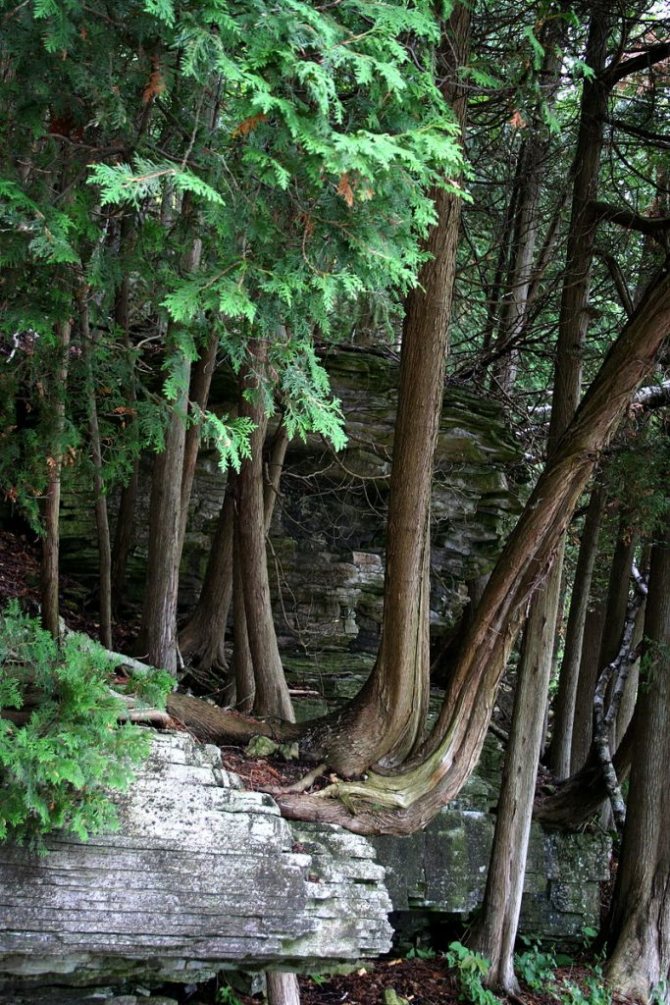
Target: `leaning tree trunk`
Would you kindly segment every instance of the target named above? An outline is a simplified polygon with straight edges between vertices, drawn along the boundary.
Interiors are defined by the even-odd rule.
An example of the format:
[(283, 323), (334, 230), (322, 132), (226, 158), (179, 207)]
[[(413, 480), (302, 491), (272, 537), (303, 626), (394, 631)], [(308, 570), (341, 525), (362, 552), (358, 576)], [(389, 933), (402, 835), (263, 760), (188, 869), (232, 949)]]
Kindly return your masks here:
[(603, 489), (596, 485), (592, 489), (583, 529), (575, 572), (565, 640), (565, 650), (559, 678), (559, 685), (555, 703), (553, 732), (549, 753), (549, 762), (556, 779), (564, 779), (570, 775), (570, 761), (580, 663), (591, 585), (597, 552), (598, 535), (604, 503)]
[[(437, 221), (427, 241), (431, 259), (422, 268), (417, 286), (408, 296), (402, 341), (399, 391), (394, 440), (387, 527), (384, 602), (380, 649), (373, 672), (358, 697), (324, 726), (318, 726), (306, 742), (344, 775), (358, 774), (376, 761), (389, 765), (401, 762), (420, 738), (427, 706), (429, 682), (429, 622), (430, 502), (434, 454), (443, 394), (444, 374), (461, 209), (461, 199), (440, 188), (434, 195)], [(466, 109), (465, 89), (458, 83), (458, 70), (465, 62), (469, 38), (469, 12), (465, 4), (457, 4), (445, 30), (441, 55), (446, 95), (462, 128)]]
[(46, 461), (48, 478), (44, 506), (44, 535), (42, 549), (41, 587), (42, 625), (56, 639), (59, 635), (59, 562), (60, 540), (59, 529), (62, 457), (61, 441), (65, 423), (65, 400), (72, 321), (60, 322), (56, 327), (58, 358), (54, 375), (53, 430), (53, 446)]
[[(477, 948), (492, 962), (486, 980), (489, 985), (511, 994), (519, 991), (514, 971), (514, 950), (520, 910), (538, 764), (543, 738), (563, 570), (564, 536), (557, 540), (545, 584), (532, 596), (518, 673), (512, 728), (506, 752), (505, 766), (482, 916), (473, 940)], [(573, 201), (559, 323), (548, 452), (551, 459), (575, 413), (581, 392), (582, 345), (586, 334), (587, 306), (595, 227), (586, 214), (586, 207), (596, 194), (603, 128), (602, 112), (607, 106), (607, 92), (600, 79), (607, 53), (608, 19), (598, 12), (593, 16), (585, 59), (596, 75), (584, 85), (579, 134), (575, 159)], [(526, 262), (524, 280), (527, 290), (530, 279)]]
[(645, 685), (639, 695), (634, 740), (634, 757), (631, 773), (627, 815), (609, 925), (609, 943), (613, 948), (605, 970), (606, 979), (621, 994), (632, 1000), (649, 1002), (655, 992), (659, 1001), (669, 1001), (668, 982), (670, 974), (670, 768), (670, 538), (665, 527), (663, 539), (653, 548), (646, 619), (647, 665)]
[(387, 777), (371, 772), (362, 782), (338, 783), (315, 796), (285, 794), (276, 797), (286, 815), (335, 822), (359, 833), (410, 833), (426, 825), (439, 809), (458, 793), (476, 765), (489, 724), (498, 685), (530, 596), (541, 582), (601, 452), (614, 433), (637, 386), (652, 367), (662, 343), (670, 332), (670, 276), (665, 276), (647, 296), (615, 342), (530, 497), (489, 580), (450, 683), (423, 761)]

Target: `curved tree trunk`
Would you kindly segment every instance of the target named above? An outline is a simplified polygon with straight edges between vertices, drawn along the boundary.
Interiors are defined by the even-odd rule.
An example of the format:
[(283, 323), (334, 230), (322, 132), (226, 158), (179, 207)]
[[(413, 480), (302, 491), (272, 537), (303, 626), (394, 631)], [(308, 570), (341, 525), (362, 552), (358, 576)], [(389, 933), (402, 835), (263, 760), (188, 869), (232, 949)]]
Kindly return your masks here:
[(645, 686), (640, 693), (634, 741), (634, 758), (631, 773), (627, 816), (609, 926), (610, 945), (614, 946), (604, 974), (618, 992), (634, 1000), (649, 1002), (655, 988), (662, 1001), (667, 1002), (670, 966), (670, 794), (670, 539), (667, 533), (653, 549), (647, 606), (646, 633), (648, 641), (648, 664)]
[[(496, 690), (528, 600), (542, 579), (593, 470), (598, 455), (610, 439), (625, 412), (633, 392), (650, 369), (661, 346), (670, 331), (670, 277), (665, 277), (649, 294), (616, 340), (537, 484), (489, 580), (451, 681), (423, 763), (389, 777), (371, 773), (364, 782), (338, 784), (316, 796), (277, 796), (285, 815), (336, 822), (360, 833), (373, 833), (381, 829), (393, 833), (409, 833), (425, 825), (445, 803), (456, 795), (476, 765), (491, 717)], [(346, 799), (347, 808), (333, 798)]]
[[(441, 407), (461, 207), (460, 199), (440, 188), (434, 195), (438, 221), (428, 237), (427, 248), (432, 257), (422, 268), (418, 283), (407, 299), (400, 363), (400, 380), (387, 525), (385, 586), (381, 642), (375, 668), (359, 696), (325, 725), (317, 727), (306, 743), (344, 775), (355, 775), (376, 761), (389, 765), (400, 763), (420, 739), (427, 707), (430, 668), (429, 625), (430, 500), (434, 454)], [(468, 49), (470, 16), (466, 5), (458, 3), (445, 29), (441, 54), (447, 83), (444, 88), (461, 127), (465, 118), (465, 91), (458, 83), (458, 69), (464, 63)]]
[(561, 667), (558, 690), (555, 704), (553, 733), (549, 753), (550, 766), (557, 780), (567, 778), (570, 774), (570, 762), (580, 663), (591, 584), (597, 553), (598, 534), (604, 503), (603, 489), (596, 485), (592, 490), (583, 530), (575, 573), (566, 634), (564, 659)]

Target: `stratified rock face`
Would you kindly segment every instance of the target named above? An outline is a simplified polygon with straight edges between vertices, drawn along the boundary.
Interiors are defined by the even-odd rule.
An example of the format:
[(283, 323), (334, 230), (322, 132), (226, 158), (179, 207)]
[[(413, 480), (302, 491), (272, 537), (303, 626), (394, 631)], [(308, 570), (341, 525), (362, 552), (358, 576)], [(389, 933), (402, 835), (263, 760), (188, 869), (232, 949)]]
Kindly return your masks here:
[[(271, 531), (268, 559), (277, 631), (283, 656), (307, 656), (311, 665), (295, 667), (298, 675), (316, 668), (328, 674), (340, 668), (351, 669), (351, 657), (361, 659), (360, 671), (366, 673), (379, 642), (384, 574), (385, 525), (397, 395), (398, 363), (392, 358), (370, 352), (340, 350), (326, 361), (334, 395), (341, 400), (349, 443), (337, 456), (316, 436), (290, 444)], [(466, 602), (465, 581), (489, 571), (499, 552), (503, 518), (517, 509), (517, 498), (507, 485), (506, 468), (519, 462), (519, 451), (506, 426), (500, 405), (459, 388), (446, 388), (438, 440), (432, 502), (432, 561), (431, 628), (437, 635), (456, 621)], [(205, 447), (201, 452), (194, 482), (180, 581), (180, 607), (185, 616), (198, 596), (225, 486), (215, 453)], [(93, 499), (76, 464), (65, 469), (61, 519), (62, 566), (96, 583), (97, 563)], [(146, 562), (150, 473), (148, 466), (143, 470), (136, 515), (134, 549), (129, 561), (128, 599), (141, 603)], [(230, 392), (222, 378), (215, 376), (211, 407), (226, 413), (225, 395)]]
[[(383, 836), (372, 838), (379, 860), (387, 869), (386, 879), (395, 912), (413, 912), (413, 919), (403, 919), (402, 929), (420, 929), (427, 912), (434, 917), (459, 915), (465, 921), (483, 902), (494, 829), (494, 817), (483, 810), (446, 808), (424, 831), (406, 838)], [(534, 823), (531, 833), (520, 922), (520, 933), (536, 938), (554, 939), (563, 942), (582, 940), (584, 927), (599, 928), (601, 883), (609, 877), (609, 840), (604, 836), (547, 832)]]
[(0, 988), (16, 983), (61, 981), (65, 984), (117, 982), (130, 977), (147, 981), (173, 980), (187, 982), (204, 980), (225, 968), (262, 969), (276, 964), (295, 969), (321, 969), (339, 961), (377, 955), (389, 950), (391, 930), (386, 918), (391, 906), (383, 881), (384, 869), (375, 862), (373, 847), (363, 838), (323, 826), (302, 827), (294, 832), (268, 795), (240, 790), (237, 778), (222, 769), (216, 748), (195, 746), (186, 735), (156, 736), (152, 755), (127, 794), (119, 798), (121, 832), (84, 843), (62, 837), (49, 842), (49, 855), (39, 858), (20, 848), (0, 843)]

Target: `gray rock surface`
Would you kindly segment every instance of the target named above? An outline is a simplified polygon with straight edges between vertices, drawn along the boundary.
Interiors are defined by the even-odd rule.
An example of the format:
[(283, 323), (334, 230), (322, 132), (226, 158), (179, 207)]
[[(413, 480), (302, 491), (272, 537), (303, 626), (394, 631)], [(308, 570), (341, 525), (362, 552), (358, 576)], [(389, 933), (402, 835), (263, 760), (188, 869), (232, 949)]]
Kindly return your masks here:
[(0, 988), (19, 982), (47, 983), (55, 978), (66, 984), (113, 983), (128, 979), (190, 982), (204, 980), (226, 967), (262, 969), (277, 963), (296, 969), (319, 969), (340, 961), (378, 955), (390, 948), (389, 898), (371, 845), (365, 839), (324, 826), (293, 831), (269, 796), (240, 790), (237, 778), (222, 769), (216, 748), (196, 746), (186, 734), (157, 735), (151, 757), (127, 794), (117, 797), (122, 825), (118, 834), (95, 837), (85, 844), (64, 836), (49, 841), (49, 854), (41, 858), (23, 849), (0, 843)]

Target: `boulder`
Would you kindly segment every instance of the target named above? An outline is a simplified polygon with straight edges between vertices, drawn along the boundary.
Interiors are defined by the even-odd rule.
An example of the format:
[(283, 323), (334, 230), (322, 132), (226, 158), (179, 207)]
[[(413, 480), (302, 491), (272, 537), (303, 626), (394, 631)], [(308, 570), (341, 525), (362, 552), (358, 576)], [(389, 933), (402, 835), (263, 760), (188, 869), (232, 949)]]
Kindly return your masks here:
[(59, 982), (69, 985), (117, 983), (130, 979), (156, 984), (165, 981), (194, 982), (207, 979), (223, 969), (325, 969), (343, 961), (378, 955), (390, 949), (389, 898), (371, 845), (363, 838), (325, 826), (290, 827), (269, 795), (241, 790), (238, 778), (222, 768), (217, 748), (196, 746), (186, 734), (156, 735), (150, 758), (127, 793), (114, 797), (119, 809), (120, 828), (117, 834), (92, 837), (86, 844), (64, 835), (48, 840), (48, 854), (40, 856), (21, 847), (0, 844), (0, 988)]

